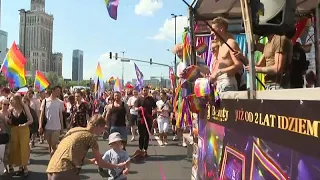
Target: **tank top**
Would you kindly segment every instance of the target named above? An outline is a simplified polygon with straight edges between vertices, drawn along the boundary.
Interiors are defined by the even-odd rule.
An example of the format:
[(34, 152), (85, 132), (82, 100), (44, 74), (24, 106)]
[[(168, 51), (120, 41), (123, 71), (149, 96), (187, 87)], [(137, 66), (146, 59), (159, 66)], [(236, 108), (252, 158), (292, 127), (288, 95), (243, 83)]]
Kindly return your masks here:
[(14, 116), (12, 110), (10, 114), (11, 124), (14, 126), (18, 126), (22, 124), (27, 123), (28, 120), (26, 119), (28, 119), (24, 111), (25, 110), (23, 110), (18, 117)]
[(126, 109), (124, 105), (124, 102), (122, 102), (122, 103), (119, 107), (115, 107), (113, 102), (112, 108), (110, 110), (110, 114), (111, 126), (122, 127), (126, 126)]

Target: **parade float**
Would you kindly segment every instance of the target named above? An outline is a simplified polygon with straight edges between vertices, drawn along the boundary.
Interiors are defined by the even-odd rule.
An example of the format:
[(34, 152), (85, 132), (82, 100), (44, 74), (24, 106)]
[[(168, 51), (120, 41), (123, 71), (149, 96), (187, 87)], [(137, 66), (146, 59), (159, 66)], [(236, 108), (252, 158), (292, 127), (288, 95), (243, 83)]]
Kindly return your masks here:
[[(189, 107), (192, 111), (192, 106), (197, 106), (200, 101), (207, 100), (206, 108), (194, 108), (199, 110), (198, 120), (197, 141), (196, 148), (194, 145), (192, 179), (200, 180), (225, 179), (247, 180), (278, 179), (282, 180), (293, 179), (320, 179), (320, 152), (319, 135), (320, 113), (318, 109), (320, 105), (320, 88), (274, 90), (262, 91), (263, 76), (255, 74), (253, 70), (247, 77), (248, 91), (241, 91), (220, 93), (219, 97), (215, 96), (215, 100), (203, 98), (195, 98), (189, 95)], [(250, 25), (249, 4), (243, 0), (195, 0), (189, 9), (189, 35), (190, 61), (188, 65), (195, 65), (199, 44), (205, 41), (210, 42), (210, 31), (207, 22), (218, 16), (222, 16), (228, 19), (234, 25), (232, 30), (241, 49), (248, 57), (251, 68), (253, 69), (256, 55), (253, 49), (253, 37)], [(319, 0), (296, 0), (297, 17), (308, 17), (313, 19), (315, 56), (316, 71), (319, 77), (320, 72), (319, 43)], [(189, 115), (184, 110), (188, 104), (183, 96), (183, 88), (188, 89), (188, 87), (177, 86), (180, 93), (176, 97), (178, 104), (176, 110), (181, 120), (191, 125)], [(207, 60), (210, 55), (209, 51), (199, 56)], [(198, 85), (196, 81), (193, 85), (195, 92)], [(219, 98), (219, 105), (213, 102)], [(203, 95), (205, 88), (201, 86)], [(258, 82), (255, 78), (261, 78)], [(197, 94), (201, 97), (201, 92)]]

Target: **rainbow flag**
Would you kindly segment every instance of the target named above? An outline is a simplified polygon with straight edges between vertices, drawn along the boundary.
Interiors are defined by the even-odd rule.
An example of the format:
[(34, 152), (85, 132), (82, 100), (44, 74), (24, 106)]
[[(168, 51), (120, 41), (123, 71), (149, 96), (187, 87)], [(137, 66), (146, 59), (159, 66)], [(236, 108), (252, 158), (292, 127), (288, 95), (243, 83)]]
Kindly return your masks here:
[(182, 61), (189, 64), (190, 62), (189, 63), (190, 59), (190, 43), (189, 39), (188, 32), (186, 29), (182, 36), (183, 44), (183, 57)]
[(117, 20), (117, 11), (119, 3), (119, 0), (105, 0), (105, 2), (109, 15), (112, 19)]
[(100, 63), (99, 61), (96, 69), (96, 76), (94, 80), (95, 84), (95, 89), (94, 93), (95, 92), (97, 96), (97, 98), (99, 98), (101, 94), (104, 90), (104, 88), (103, 77), (101, 68)]
[(26, 72), (25, 68), (26, 60), (22, 53), (21, 52), (18, 48), (15, 42), (14, 41), (6, 56), (1, 67), (1, 71), (6, 78), (9, 84), (12, 88), (17, 87), (21, 87), (26, 86), (26, 80), (25, 76)]
[(114, 91), (119, 91), (120, 92), (121, 91), (121, 87), (119, 78), (118, 77), (115, 81), (114, 87)]
[(115, 80), (113, 76), (109, 78), (108, 82), (111, 86), (112, 85), (115, 83)]
[(44, 75), (45, 74), (40, 73), (42, 72), (38, 70), (37, 69), (34, 83), (34, 87), (40, 92), (44, 90), (49, 86), (49, 82), (48, 81)]

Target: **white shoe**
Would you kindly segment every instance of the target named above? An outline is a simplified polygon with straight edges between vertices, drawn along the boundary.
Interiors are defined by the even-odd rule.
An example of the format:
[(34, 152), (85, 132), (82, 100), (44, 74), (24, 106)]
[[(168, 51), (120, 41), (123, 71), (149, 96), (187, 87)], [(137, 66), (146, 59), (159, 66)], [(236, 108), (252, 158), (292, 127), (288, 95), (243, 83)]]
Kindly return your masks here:
[(165, 142), (164, 145), (168, 145), (168, 142)]
[(173, 137), (173, 141), (176, 141), (177, 140), (177, 136), (175, 134)]
[(163, 146), (163, 143), (161, 142), (158, 143), (160, 144), (158, 145)]
[(132, 143), (135, 139), (134, 135), (131, 139), (131, 141)]

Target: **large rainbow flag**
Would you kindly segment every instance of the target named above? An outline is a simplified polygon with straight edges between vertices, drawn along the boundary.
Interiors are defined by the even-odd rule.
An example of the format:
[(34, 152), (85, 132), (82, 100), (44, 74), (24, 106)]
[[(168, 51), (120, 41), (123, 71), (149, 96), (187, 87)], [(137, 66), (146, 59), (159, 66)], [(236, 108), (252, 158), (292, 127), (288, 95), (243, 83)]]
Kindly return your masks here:
[(18, 48), (15, 42), (14, 41), (6, 56), (1, 67), (1, 71), (6, 78), (9, 84), (12, 88), (17, 87), (21, 87), (26, 86), (26, 77), (25, 79), (26, 72), (25, 68), (26, 60), (22, 53), (21, 52)]
[(49, 82), (48, 81), (44, 75), (44, 74), (40, 72), (42, 71), (37, 70), (36, 72), (34, 84), (35, 89), (36, 89), (40, 92), (44, 90), (49, 86)]

